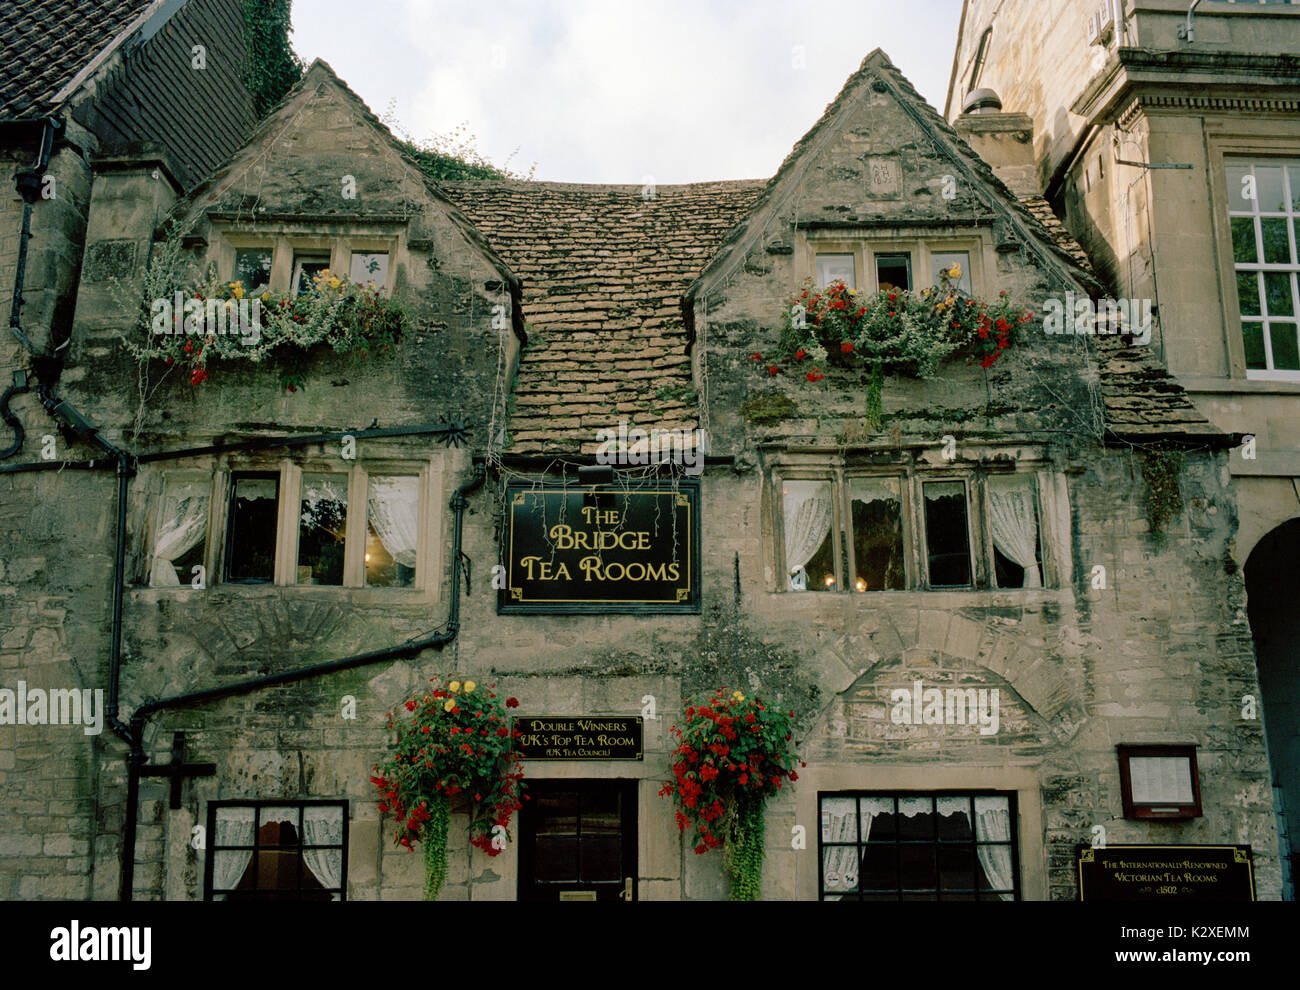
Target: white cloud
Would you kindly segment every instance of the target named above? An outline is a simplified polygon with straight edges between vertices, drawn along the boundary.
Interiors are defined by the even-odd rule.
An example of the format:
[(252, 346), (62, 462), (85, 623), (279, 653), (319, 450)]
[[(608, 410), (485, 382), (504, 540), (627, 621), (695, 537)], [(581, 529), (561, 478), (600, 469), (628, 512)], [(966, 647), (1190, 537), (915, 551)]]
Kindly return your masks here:
[[(605, 0), (495, 0), (471, 4), (433, 0), (369, 0), (362, 18), (354, 1), (294, 0), (294, 47), (305, 60), (322, 57), (379, 114), (394, 100), (398, 123), (416, 138), (449, 131), (466, 120), (481, 152), (499, 163), (518, 148), (512, 167), (521, 171), (535, 161), (539, 180), (639, 183), (646, 174), (664, 183), (770, 176), (872, 48), (881, 47), (926, 98), (939, 107), (946, 92), (961, 0), (912, 0), (901, 14), (897, 0), (813, 0), (795, 5), (777, 0), (726, 3), (673, 0), (627, 4)], [(791, 65), (796, 45), (806, 46), (806, 69)]]

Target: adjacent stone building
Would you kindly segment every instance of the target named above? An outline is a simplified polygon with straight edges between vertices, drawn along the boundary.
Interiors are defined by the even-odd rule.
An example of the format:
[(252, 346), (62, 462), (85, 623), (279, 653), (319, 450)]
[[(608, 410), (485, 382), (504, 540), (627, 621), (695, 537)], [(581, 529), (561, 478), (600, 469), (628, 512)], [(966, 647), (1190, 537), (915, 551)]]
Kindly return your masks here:
[[(386, 750), (386, 715), (435, 677), (460, 676), (519, 699), (518, 716), (640, 719), (639, 759), (525, 759), (532, 796), (498, 857), (468, 845), (464, 805), (454, 804), (445, 900), (726, 898), (718, 853), (693, 854), (659, 788), (671, 775), (672, 727), (688, 704), (725, 685), (793, 710), (805, 769), (768, 807), (764, 899), (1076, 899), (1080, 848), (1105, 843), (1238, 847), (1259, 898), (1278, 899), (1283, 885), (1263, 729), (1240, 700), (1259, 691), (1241, 572), (1233, 557), (1238, 512), (1228, 462), (1240, 438), (1207, 421), (1134, 333), (1091, 336), (1042, 333), (1051, 301), (1102, 295), (1100, 277), (1044, 200), (948, 124), (877, 49), (770, 179), (653, 187), (429, 180), (354, 93), (319, 60), (257, 128), (191, 184), (146, 153), (95, 156), (82, 245), (88, 258), (133, 260), (74, 276), (62, 375), (45, 382), (47, 404), (13, 405), (30, 436), (61, 428), (52, 460), (31, 443), (1, 463), (0, 688), (104, 690), (104, 732), (50, 724), (0, 725), (0, 895), (25, 898), (414, 899), (422, 894), (421, 858), (397, 847), (368, 776)], [(866, 300), (922, 291), (945, 277), (961, 284), (953, 299), (1016, 300), (1035, 314), (995, 364), (950, 355), (930, 376), (884, 375), (879, 411), (868, 409), (871, 380), (846, 357), (773, 357), (802, 285), (841, 281)], [(167, 264), (195, 284), (295, 307), (334, 272), (376, 285), (410, 320), (390, 351), (212, 359), (201, 376), (137, 355), (171, 298), (150, 296)], [(679, 576), (662, 601), (601, 576), (599, 594), (574, 581), (542, 601), (521, 577), (516, 540), (550, 540), (549, 507), (636, 513)], [(1120, 745), (1192, 748), (1197, 808), (1141, 819), (1142, 784), (1122, 779)], [(672, 463), (648, 463), (635, 444), (611, 465), (602, 443), (641, 428), (690, 439)], [(961, 719), (901, 714), (898, 699), (935, 691), (979, 700)], [(1176, 779), (1157, 803), (1184, 805)]]
[(1245, 573), (1278, 813), (1284, 835), (1300, 835), (1300, 637), (1295, 608), (1300, 592), (1293, 563), (1300, 543), (1300, 344), (1297, 337), (1296, 227), (1300, 190), (1300, 7), (1282, 0), (1184, 2), (1180, 0), (1035, 0), (966, 0), (945, 114), (982, 154), (1005, 167), (1016, 190), (1041, 191), (1096, 266), (1098, 277), (1112, 296), (1149, 301), (1154, 313), (1151, 349), (1186, 389), (1197, 408), (1220, 429), (1249, 437), (1228, 460), (1241, 521), (1230, 552)]

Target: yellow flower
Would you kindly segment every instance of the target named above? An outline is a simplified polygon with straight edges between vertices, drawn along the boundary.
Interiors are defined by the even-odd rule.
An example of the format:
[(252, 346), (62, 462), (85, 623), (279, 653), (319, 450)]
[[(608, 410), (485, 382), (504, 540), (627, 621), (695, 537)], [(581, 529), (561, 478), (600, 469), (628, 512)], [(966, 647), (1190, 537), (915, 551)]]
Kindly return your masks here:
[(927, 289), (923, 289), (922, 294), (924, 296), (928, 296), (930, 293), (930, 289), (926, 288)]
[(744, 702), (745, 698), (744, 694), (738, 690), (734, 691), (732, 696), (735, 700), (739, 702)]
[(946, 307), (945, 303), (939, 302), (941, 303), (936, 304), (936, 312), (942, 312)]
[(341, 280), (336, 277), (332, 276), (328, 279), (328, 283), (331, 289), (336, 289), (340, 288), (341, 284)]
[(466, 694), (470, 693), (474, 690), (475, 686), (475, 682), (467, 680), (464, 684), (464, 690)]
[(262, 302), (267, 303), (271, 302), (271, 297), (269, 291), (262, 293), (261, 298)]
[(948, 272), (949, 277), (953, 279), (960, 279), (962, 276), (962, 269), (959, 263), (954, 263), (951, 267)]
[(453, 681), (449, 683), (448, 688), (452, 693), (458, 692), (460, 688), (460, 681)]
[(451, 712), (455, 705), (454, 699), (448, 699), (444, 704), (444, 711)]

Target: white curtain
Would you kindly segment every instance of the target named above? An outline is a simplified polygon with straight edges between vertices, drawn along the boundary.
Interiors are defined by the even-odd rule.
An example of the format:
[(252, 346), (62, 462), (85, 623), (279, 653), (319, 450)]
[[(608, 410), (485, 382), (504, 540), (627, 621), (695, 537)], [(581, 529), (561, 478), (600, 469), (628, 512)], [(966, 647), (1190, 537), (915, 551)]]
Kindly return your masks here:
[(785, 559), (790, 590), (804, 590), (807, 585), (806, 565), (820, 547), (831, 527), (832, 517), (831, 487), (828, 482), (786, 480), (783, 485), (783, 515), (785, 542)]
[(1024, 588), (1041, 588), (1042, 584), (1036, 553), (1038, 534), (1032, 479), (992, 478), (988, 485), (991, 524), (994, 543), (999, 551), (1024, 569)]
[[(977, 842), (1011, 842), (1011, 825), (1008, 803), (1005, 798), (989, 797), (976, 797), (975, 801), (976, 835)], [(979, 862), (991, 886), (1006, 891), (998, 895), (1002, 901), (1012, 900), (1014, 883), (1010, 845), (982, 845), (977, 845)]]
[[(859, 888), (860, 878), (859, 874), (863, 849), (868, 840), (873, 820), (877, 815), (894, 811), (891, 798), (837, 798), (828, 800), (822, 805), (826, 819), (823, 842), (860, 843), (860, 845), (824, 848), (823, 879), (828, 878), (833, 871), (839, 880), (835, 886), (827, 885), (826, 890), (839, 889), (849, 893)], [(838, 901), (841, 894), (826, 894), (825, 900)], [(860, 839), (858, 833), (859, 806), (862, 820)]]
[[(216, 834), (212, 840), (215, 846), (229, 845), (254, 846), (254, 819), (255, 809), (250, 807), (218, 808), (216, 822)], [(244, 849), (219, 849), (214, 852), (213, 885), (214, 896), (225, 899), (221, 892), (235, 888), (241, 879), (252, 857), (252, 848)]]
[(182, 583), (172, 562), (187, 553), (202, 540), (205, 534), (208, 514), (208, 495), (199, 484), (169, 488), (162, 502), (162, 517), (159, 522), (150, 576), (150, 585), (156, 587), (177, 586)]
[[(308, 845), (342, 845), (343, 818), (341, 809), (336, 807), (310, 807), (303, 808), (303, 844)], [(342, 848), (334, 849), (303, 849), (304, 862), (322, 885), (327, 888), (340, 888), (342, 877)], [(340, 894), (333, 894), (334, 899), (339, 900)]]
[(304, 475), (302, 481), (301, 512), (301, 524), (308, 527), (320, 526), (329, 523), (335, 515), (334, 506), (336, 505), (345, 511), (347, 500), (347, 477), (335, 475)]
[(368, 517), (370, 525), (388, 553), (397, 563), (409, 568), (415, 568), (418, 531), (417, 515), (419, 479), (415, 477), (373, 477), (369, 479)]

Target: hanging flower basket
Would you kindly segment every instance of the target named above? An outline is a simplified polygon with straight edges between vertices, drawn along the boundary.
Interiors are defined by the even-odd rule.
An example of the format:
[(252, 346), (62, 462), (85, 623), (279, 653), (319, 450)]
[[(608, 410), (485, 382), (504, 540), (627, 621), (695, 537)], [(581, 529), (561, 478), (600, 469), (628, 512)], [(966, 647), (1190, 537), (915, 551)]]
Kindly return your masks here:
[(722, 846), (725, 869), (731, 881), (731, 900), (759, 900), (763, 857), (763, 805), (767, 798), (781, 789), (784, 780), (796, 781), (796, 757), (793, 745), (793, 712), (784, 712), (755, 697), (748, 699), (740, 690), (729, 693), (724, 686), (707, 703), (695, 707), (688, 699), (684, 722), (671, 730), (680, 743), (673, 755), (672, 779), (664, 784), (659, 794), (674, 798), (678, 831), (692, 830), (692, 844), (697, 855)]
[(406, 701), (403, 706), (411, 715), (409, 722), (395, 722), (390, 712), (388, 726), (396, 732), (387, 759), (376, 766), (371, 781), (379, 791), (378, 809), (382, 813), (392, 813), (399, 827), (394, 842), (410, 850), (417, 841), (423, 844), (425, 867), (425, 900), (436, 900), (445, 880), (450, 797), (463, 793), (471, 802), (470, 843), (493, 857), (505, 849), (511, 816), (521, 805), (523, 789), (519, 755), (512, 750), (512, 740), (519, 732), (511, 729), (506, 709), (519, 706), (515, 698), (499, 699), (493, 688), (481, 689), (472, 681), (449, 680), (444, 688), (436, 686), (421, 696)]
[(885, 372), (919, 378), (931, 377), (942, 361), (956, 354), (965, 354), (988, 370), (1016, 340), (1020, 329), (1034, 314), (1010, 303), (1004, 290), (992, 304), (964, 295), (957, 286), (963, 274), (959, 264), (941, 272), (937, 286), (920, 290), (883, 290), (872, 295), (857, 292), (838, 280), (819, 290), (809, 278), (798, 296), (789, 299), (775, 359), (757, 353), (750, 356), (771, 377), (790, 369), (809, 383), (819, 383), (831, 366), (870, 371), (866, 416), (870, 429), (878, 428), (881, 420), (881, 397)]

